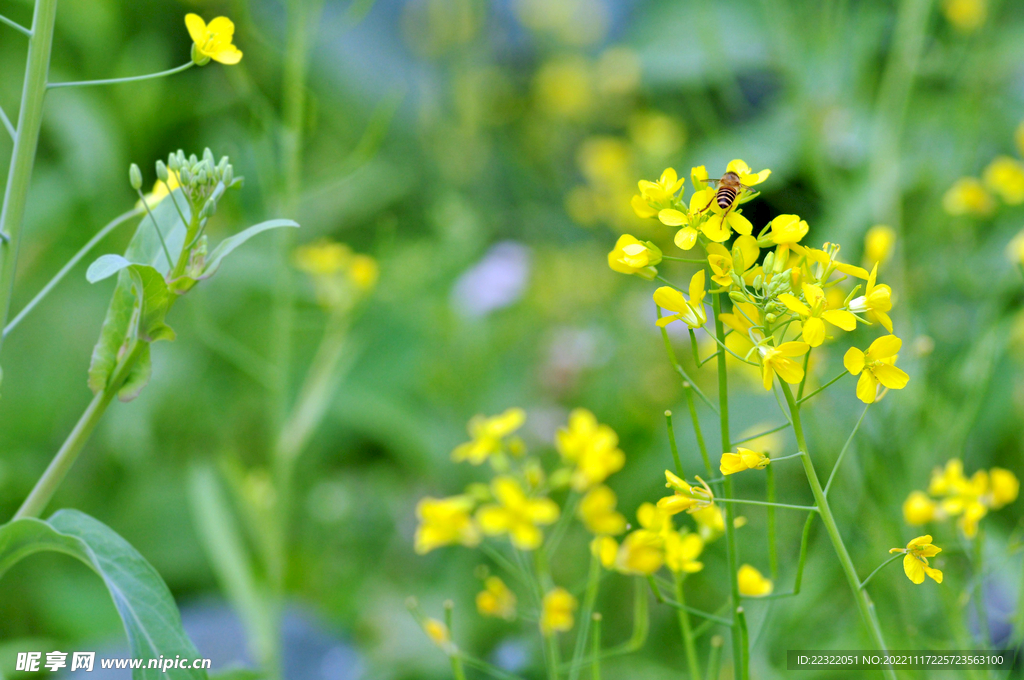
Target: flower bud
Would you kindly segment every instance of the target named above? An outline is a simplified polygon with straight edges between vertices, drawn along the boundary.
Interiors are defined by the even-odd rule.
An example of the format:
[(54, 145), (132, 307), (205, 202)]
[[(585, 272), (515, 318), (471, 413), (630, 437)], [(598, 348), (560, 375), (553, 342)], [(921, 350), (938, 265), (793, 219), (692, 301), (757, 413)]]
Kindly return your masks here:
[(179, 172), (179, 180), (182, 185), (187, 185), (191, 184), (192, 180), (192, 174), (188, 165), (181, 165)]
[(169, 174), (168, 169), (166, 165), (161, 159), (156, 162), (156, 172), (157, 176), (161, 181), (166, 183), (169, 178)]
[(754, 278), (753, 285), (756, 290), (761, 290), (764, 280), (763, 275), (759, 274)]
[(215, 214), (217, 207), (215, 201), (209, 200), (203, 207), (200, 213), (200, 219), (207, 219), (211, 217)]
[(180, 163), (177, 155), (172, 152), (168, 157), (167, 165), (170, 170), (177, 172), (180, 168)]
[(230, 186), (234, 180), (233, 167), (231, 164), (227, 164), (223, 171), (222, 176), (222, 180), (225, 186)]
[(740, 291), (729, 291), (729, 298), (735, 303), (748, 303), (749, 299)]
[(211, 167), (214, 163), (214, 155), (212, 151), (209, 147), (205, 147), (203, 154), (203, 160), (207, 162)]
[(199, 160), (197, 156), (193, 152), (188, 158), (190, 167), (191, 166), (194, 170), (198, 164)]
[(765, 320), (767, 324), (772, 324), (777, 320), (777, 316), (773, 313), (767, 313), (765, 316)]
[(140, 168), (135, 163), (131, 163), (129, 171), (130, 186), (137, 191), (142, 189), (143, 180)]
[(765, 271), (771, 271), (773, 268), (775, 259), (775, 255), (774, 251), (768, 253), (765, 257), (761, 268)]

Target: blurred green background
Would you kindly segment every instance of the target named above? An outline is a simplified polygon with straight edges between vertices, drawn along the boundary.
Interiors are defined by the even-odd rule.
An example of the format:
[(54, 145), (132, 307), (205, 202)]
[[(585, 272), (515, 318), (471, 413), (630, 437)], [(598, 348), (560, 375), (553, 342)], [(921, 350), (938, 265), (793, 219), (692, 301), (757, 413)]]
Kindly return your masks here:
[[(1021, 207), (1000, 203), (987, 215), (948, 215), (941, 198), (960, 176), (977, 176), (996, 155), (1022, 156), (1013, 135), (1024, 116), (1024, 4), (1002, 0), (679, 2), (667, 0), (327, 0), (311, 35), (301, 192), (295, 214), (285, 214), (281, 152), (282, 71), (288, 6), (266, 0), (211, 2), (61, 0), (51, 80), (122, 77), (170, 68), (189, 59), (184, 13), (232, 17), (245, 58), (238, 67), (212, 65), (159, 81), (50, 92), (12, 308), (18, 310), (99, 227), (134, 204), (125, 169), (137, 161), (152, 182), (152, 162), (178, 148), (227, 154), (247, 184), (225, 202), (211, 229), (220, 237), (243, 222), (287, 215), (300, 221), (299, 244), (330, 236), (380, 260), (380, 282), (352, 325), (344, 381), (300, 463), (287, 592), (333, 636), (354, 648), (366, 678), (449, 678), (447, 660), (418, 629), (403, 603), (412, 594), (435, 616), (453, 598), (458, 642), (474, 653), (539, 678), (539, 655), (532, 624), (481, 620), (473, 606), (482, 554), (457, 547), (414, 556), (415, 502), (424, 495), (453, 495), (484, 472), (448, 462), (470, 416), (522, 405), (528, 411), (527, 444), (542, 451), (572, 407), (585, 406), (619, 433), (628, 463), (611, 481), (625, 513), (662, 494), (661, 472), (669, 461), (662, 411), (686, 409), (653, 321), (652, 286), (608, 270), (605, 255), (621, 232), (655, 240), (670, 253), (672, 229), (637, 219), (628, 205), (638, 179), (706, 163), (713, 177), (734, 157), (774, 173), (745, 212), (759, 229), (775, 214), (798, 213), (812, 225), (808, 243), (841, 242), (846, 261), (860, 262), (866, 229), (883, 222), (898, 234), (895, 254), (881, 272), (895, 292), (895, 319), (911, 384), (871, 410), (833, 491), (842, 529), (862, 576), (919, 532), (903, 524), (900, 503), (948, 458), (962, 457), (967, 471), (999, 465), (1021, 475), (1024, 337), (1020, 272), (1003, 252), (1023, 223)], [(228, 460), (259, 472), (275, 436), (266, 368), (275, 360), (273, 300), (279, 281), (282, 239), (256, 239), (172, 313), (179, 340), (154, 347), (154, 379), (139, 399), (110, 410), (51, 507), (76, 507), (111, 525), (155, 565), (183, 606), (221, 596), (189, 508), (184, 471), (191, 462)], [(85, 283), (83, 264), (4, 342), (0, 423), (0, 518), (11, 517), (90, 398), (85, 373), (112, 287)], [(40, 556), (16, 566), (0, 588), (0, 645), (38, 637), (75, 650), (120, 639), (116, 614), (97, 578), (65, 558)], [(787, 647), (856, 648), (866, 644), (827, 537), (817, 524), (801, 597), (750, 605), (752, 664), (758, 678), (783, 677)], [(893, 564), (870, 588), (892, 648), (948, 648), (974, 634), (973, 609), (958, 598), (972, 586), (972, 573), (954, 528), (948, 523), (934, 530), (947, 583), (912, 586)], [(983, 520), (989, 541), (985, 589), (995, 633), (1006, 639), (1021, 580), (1021, 501)], [(806, 410), (819, 475), (826, 474), (861, 411), (849, 377)], [(679, 677), (683, 664), (673, 610), (653, 608), (651, 637), (642, 652), (607, 664), (604, 677)], [(735, 433), (784, 422), (775, 403), (741, 367), (733, 380)], [(309, 283), (298, 274), (292, 385), (306, 368), (324, 321)], [(705, 552), (706, 569), (688, 581), (689, 604), (714, 611), (727, 595), (723, 547), (719, 542)], [(25, 52), (21, 36), (0, 26), (0, 105), (16, 112)], [(632, 582), (614, 574), (604, 581), (601, 604), (610, 643), (629, 636)], [(752, 509), (740, 534), (741, 558), (765, 569), (764, 514)], [(781, 589), (791, 583), (803, 519), (781, 513)], [(571, 536), (555, 579), (569, 583), (584, 577), (583, 534)], [(779, 467), (780, 500), (811, 501), (799, 469)], [(676, 420), (686, 465), (699, 460), (687, 420)], [(814, 369), (821, 383), (841, 370), (842, 345)], [(738, 494), (762, 498), (763, 478), (739, 476)], [(122, 251), (134, 227), (123, 227), (95, 252)], [(29, 24), (30, 2), (6, 0), (2, 12)], [(690, 270), (665, 266), (666, 277), (684, 281)], [(12, 145), (0, 135), (3, 175)], [(710, 365), (697, 381), (714, 391)], [(796, 450), (788, 433), (780, 454)]]

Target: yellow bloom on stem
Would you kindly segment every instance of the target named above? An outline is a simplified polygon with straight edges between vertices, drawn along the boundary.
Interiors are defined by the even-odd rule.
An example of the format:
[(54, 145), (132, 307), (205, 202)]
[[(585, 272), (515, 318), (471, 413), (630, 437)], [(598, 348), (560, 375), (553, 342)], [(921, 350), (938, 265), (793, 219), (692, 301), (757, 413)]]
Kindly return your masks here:
[(738, 586), (740, 594), (745, 597), (762, 597), (770, 594), (773, 589), (773, 582), (769, 579), (763, 576), (759, 570), (748, 564), (743, 564), (738, 571)]
[(942, 11), (948, 21), (959, 31), (963, 33), (973, 33), (985, 23), (987, 16), (987, 0), (944, 0), (942, 4)]
[(615, 564), (619, 548), (617, 541), (613, 538), (609, 536), (596, 536), (590, 543), (591, 554), (598, 558), (601, 564), (604, 568), (609, 569)]
[(932, 536), (924, 535), (913, 539), (908, 543), (905, 549), (896, 548), (890, 549), (889, 554), (904, 553), (903, 563), (905, 574), (914, 584), (922, 584), (926, 575), (941, 584), (944, 576), (941, 571), (930, 567), (928, 559), (941, 552), (941, 548), (932, 545)]
[(479, 529), (470, 516), (475, 502), (468, 496), (462, 495), (441, 499), (428, 497), (421, 499), (417, 505), (416, 512), (419, 522), (415, 535), (415, 551), (419, 554), (425, 554), (437, 548), (448, 545), (459, 544), (472, 547), (479, 544), (481, 538)]
[(697, 560), (704, 548), (704, 542), (696, 533), (681, 533), (673, 531), (665, 537), (665, 565), (672, 571), (678, 573), (695, 573), (703, 569), (703, 563)]
[(903, 389), (909, 380), (909, 376), (894, 365), (902, 342), (896, 335), (886, 335), (875, 340), (865, 352), (852, 346), (844, 355), (844, 365), (851, 374), (861, 376), (856, 387), (856, 395), (862, 402), (869, 404), (875, 402), (879, 383), (888, 389)]
[(364, 291), (368, 291), (374, 287), (379, 277), (379, 266), (376, 260), (370, 256), (363, 254), (356, 254), (351, 259), (348, 271), (348, 277), (358, 288)]
[(516, 596), (498, 576), (490, 576), (485, 581), (484, 590), (478, 593), (476, 597), (477, 609), (481, 615), (511, 620), (515, 618), (516, 612)]
[(896, 234), (895, 230), (887, 225), (881, 224), (870, 227), (865, 236), (864, 257), (867, 263), (872, 265), (883, 264), (889, 260), (895, 248)]
[(726, 210), (721, 208), (715, 200), (711, 205), (712, 215), (701, 226), (701, 232), (711, 241), (720, 243), (728, 240), (734, 231), (742, 235), (751, 235), (753, 228), (752, 223), (733, 206)]
[(794, 252), (805, 257), (808, 263), (816, 263), (818, 267), (817, 272), (812, 273), (818, 281), (825, 282), (831, 275), (835, 271), (864, 280), (868, 279), (869, 275), (868, 271), (858, 266), (845, 263), (837, 259), (840, 248), (839, 244), (825, 243), (822, 249), (817, 249), (794, 244), (790, 246)]
[(700, 487), (691, 485), (667, 469), (665, 473), (667, 481), (666, 486), (674, 491), (673, 495), (661, 498), (657, 504), (657, 508), (669, 516), (677, 514), (684, 511), (692, 513), (710, 506), (714, 500), (714, 496), (709, 486), (698, 476), (694, 477), (701, 483)]
[(434, 644), (448, 652), (451, 646), (451, 639), (449, 629), (442, 621), (432, 618), (428, 618), (423, 623), (424, 631)]
[(955, 216), (963, 215), (984, 216), (990, 215), (994, 208), (994, 202), (992, 197), (980, 180), (972, 177), (965, 177), (956, 181), (945, 193), (942, 201), (945, 211), (949, 214)]
[(556, 587), (544, 595), (540, 620), (540, 629), (543, 635), (548, 636), (558, 632), (566, 632), (572, 629), (574, 622), (574, 613), (578, 606), (577, 599), (564, 588)]
[(928, 490), (929, 495), (944, 497), (938, 505), (937, 518), (952, 516), (958, 517), (957, 524), (966, 538), (973, 539), (976, 535), (979, 522), (990, 510), (997, 510), (1016, 499), (1019, 492), (1019, 482), (1016, 476), (1008, 470), (996, 467), (987, 472), (979, 469), (969, 479), (964, 475), (962, 462), (957, 459), (950, 459), (944, 467), (933, 471)]
[(661, 286), (653, 293), (653, 298), (658, 306), (674, 313), (660, 318), (655, 322), (660, 328), (674, 321), (683, 320), (690, 328), (701, 328), (707, 321), (707, 315), (702, 302), (706, 294), (705, 285), (705, 270), (701, 269), (691, 277), (689, 288), (689, 301), (685, 298), (681, 292), (669, 286)]
[(195, 50), (202, 59), (212, 59), (222, 64), (231, 65), (239, 63), (242, 58), (243, 54), (232, 42), (235, 29), (233, 22), (225, 17), (217, 17), (208, 24), (198, 15), (191, 13), (186, 15), (185, 21), (190, 37), (194, 40)]
[(638, 217), (645, 218), (654, 217), (664, 210), (671, 209), (675, 205), (676, 195), (682, 188), (684, 183), (684, 178), (678, 178), (676, 171), (672, 168), (666, 168), (657, 182), (645, 180), (640, 180), (638, 184), (640, 193), (632, 198), (631, 204)]
[(1000, 156), (993, 160), (985, 169), (983, 173), (983, 179), (989, 190), (999, 195), (1006, 204), (1016, 205), (1024, 202), (1024, 164), (1008, 156)]
[(807, 305), (791, 294), (787, 293), (780, 294), (778, 298), (791, 311), (800, 316), (802, 324), (802, 338), (811, 347), (816, 347), (821, 345), (825, 338), (825, 321), (845, 331), (853, 331), (856, 327), (856, 318), (851, 312), (837, 309), (829, 309), (828, 301), (822, 289), (818, 285), (803, 283), (802, 289)]
[(522, 550), (533, 550), (539, 547), (543, 540), (543, 532), (539, 527), (553, 524), (559, 518), (559, 506), (546, 497), (536, 498), (528, 497), (517, 480), (507, 476), (499, 476), (494, 479), (490, 487), (497, 503), (483, 506), (476, 512), (476, 520), (483, 533), (494, 536), (508, 534), (513, 545)]
[(722, 454), (720, 465), (720, 470), (723, 475), (729, 475), (751, 469), (763, 469), (767, 467), (771, 461), (764, 453), (755, 451), (742, 447), (737, 447), (737, 453), (727, 452)]
[(760, 252), (755, 237), (748, 235), (741, 235), (735, 240), (730, 251), (718, 243), (712, 243), (707, 245), (708, 261), (713, 273), (711, 280), (723, 286), (728, 287), (734, 284), (731, 274), (735, 273), (742, 279), (752, 278), (752, 271), (757, 265), (757, 260)]
[(864, 294), (851, 300), (849, 306), (850, 311), (854, 313), (866, 313), (870, 318), (875, 319), (891, 334), (893, 330), (892, 322), (887, 313), (892, 308), (891, 297), (891, 288), (883, 284), (876, 284), (878, 263), (876, 263), (868, 277)]
[(991, 468), (989, 476), (992, 498), (991, 507), (997, 510), (1016, 500), (1019, 493), (1020, 484), (1018, 479), (1011, 471), (1001, 468)]
[(765, 181), (771, 174), (771, 170), (767, 169), (754, 173), (746, 162), (740, 159), (734, 159), (728, 164), (726, 172), (735, 172), (739, 177), (740, 183), (747, 187), (752, 187)]
[(647, 280), (653, 280), (657, 274), (655, 266), (662, 261), (662, 252), (650, 241), (642, 242), (629, 234), (623, 234), (617, 241), (613, 250), (608, 253), (608, 263), (610, 268), (617, 272), (631, 275), (635, 274)]
[(559, 430), (556, 434), (556, 447), (564, 461), (575, 464), (575, 468), (571, 474), (571, 485), (577, 491), (584, 491), (597, 484), (603, 483), (607, 477), (621, 469), (625, 462), (625, 455), (618, 447), (618, 436), (610, 426), (599, 423), (594, 415), (585, 409), (575, 409), (570, 415), (567, 427)]
[[(709, 543), (716, 539), (724, 533), (725, 527), (725, 520), (723, 510), (717, 505), (712, 503), (706, 507), (690, 513), (698, 528), (698, 534), (705, 543)], [(734, 518), (734, 528), (739, 528), (745, 525), (747, 521), (745, 517), (738, 516)]]
[(619, 547), (614, 563), (617, 570), (624, 574), (643, 575), (650, 575), (658, 571), (664, 563), (664, 538), (660, 533), (645, 529), (638, 529), (628, 534)]
[(778, 216), (772, 220), (769, 226), (770, 230), (768, 235), (770, 242), (779, 245), (789, 245), (798, 243), (808, 232), (809, 228), (807, 222), (800, 219), (799, 215), (787, 214), (783, 214)]
[(581, 501), (578, 510), (578, 515), (590, 533), (597, 535), (617, 535), (625, 531), (627, 523), (625, 517), (616, 510), (617, 499), (615, 493), (605, 485), (598, 485), (588, 491)]
[(735, 334), (744, 337), (748, 337), (748, 330), (755, 325), (760, 326), (762, 323), (759, 309), (753, 303), (741, 303), (733, 302), (733, 309), (737, 311), (734, 313), (723, 313), (721, 317), (724, 324), (736, 332)]
[(804, 371), (801, 365), (792, 358), (805, 355), (811, 347), (805, 342), (792, 341), (783, 343), (777, 347), (763, 346), (758, 348), (761, 357), (762, 369), (762, 383), (766, 391), (770, 391), (772, 387), (774, 376), (778, 375), (780, 379), (791, 384), (798, 384), (803, 380)]
[(488, 417), (481, 415), (473, 416), (468, 425), (468, 431), (472, 439), (468, 442), (461, 444), (452, 451), (452, 460), (456, 462), (467, 461), (474, 465), (479, 465), (491, 457), (502, 452), (506, 445), (505, 439), (521, 427), (527, 418), (524, 410), (520, 408), (510, 408), (499, 415)]
[(922, 491), (914, 491), (907, 498), (902, 507), (904, 518), (907, 524), (914, 526), (919, 526), (935, 520), (940, 510), (939, 505)]

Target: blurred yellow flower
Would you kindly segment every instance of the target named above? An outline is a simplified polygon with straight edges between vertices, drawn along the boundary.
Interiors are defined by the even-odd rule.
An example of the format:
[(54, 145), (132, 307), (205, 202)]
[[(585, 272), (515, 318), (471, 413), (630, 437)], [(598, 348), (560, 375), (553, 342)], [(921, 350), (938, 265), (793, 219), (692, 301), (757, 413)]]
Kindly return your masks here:
[(608, 265), (614, 271), (626, 274), (634, 274), (648, 280), (653, 280), (657, 274), (655, 266), (662, 261), (662, 252), (651, 242), (642, 242), (629, 234), (622, 234), (616, 243), (615, 247), (608, 255)]
[(773, 582), (769, 579), (765, 577), (754, 567), (748, 564), (744, 564), (739, 568), (738, 575), (738, 585), (740, 594), (745, 597), (762, 597), (770, 594), (773, 589)]
[[(934, 497), (943, 497), (935, 509), (935, 519), (944, 519), (949, 516), (956, 516), (958, 526), (967, 538), (975, 538), (980, 520), (991, 510), (997, 510), (1016, 500), (1019, 492), (1019, 480), (1011, 471), (996, 467), (988, 471), (978, 470), (969, 479), (964, 475), (962, 462), (958, 459), (950, 459), (944, 467), (933, 471), (927, 493)], [(919, 492), (913, 492), (904, 505), (907, 522), (915, 525), (906, 511), (912, 500), (923, 507)]]
[(764, 453), (755, 451), (742, 447), (737, 447), (737, 453), (733, 453), (727, 452), (722, 454), (720, 465), (720, 470), (723, 475), (729, 475), (751, 469), (763, 469), (767, 467), (771, 461)]
[(804, 371), (801, 365), (792, 358), (805, 355), (811, 347), (805, 342), (792, 341), (783, 343), (777, 347), (762, 346), (758, 348), (762, 365), (762, 383), (765, 390), (770, 391), (772, 387), (774, 376), (778, 375), (780, 379), (791, 384), (798, 384), (804, 379)]
[(425, 554), (437, 548), (454, 544), (460, 544), (471, 547), (479, 544), (481, 538), (480, 531), (470, 516), (475, 501), (465, 495), (439, 499), (428, 497), (421, 499), (417, 505), (416, 512), (419, 522), (415, 535), (415, 551), (419, 554)]
[(577, 121), (586, 119), (593, 107), (595, 98), (593, 80), (590, 65), (582, 56), (572, 55), (556, 58), (544, 63), (536, 73), (534, 83), (534, 94), (539, 110), (553, 117)]
[(994, 208), (994, 200), (980, 180), (972, 177), (965, 177), (956, 181), (946, 192), (943, 197), (943, 207), (948, 214), (955, 216), (963, 215), (984, 216), (990, 215)]
[(959, 31), (963, 33), (973, 33), (985, 23), (987, 16), (987, 0), (944, 0), (942, 4), (942, 11), (948, 21)]
[(590, 543), (591, 554), (598, 558), (602, 566), (609, 570), (615, 563), (619, 547), (617, 541), (613, 538), (609, 536), (596, 536)]
[(801, 288), (807, 305), (791, 294), (787, 293), (779, 294), (778, 299), (791, 311), (800, 316), (802, 324), (802, 338), (811, 347), (820, 346), (824, 340), (826, 331), (825, 322), (846, 331), (853, 331), (856, 327), (856, 318), (851, 312), (837, 309), (830, 309), (824, 292), (818, 285), (804, 283)]
[(924, 535), (913, 539), (908, 543), (905, 549), (896, 548), (890, 549), (889, 554), (904, 553), (903, 565), (906, 576), (915, 584), (922, 584), (926, 575), (941, 584), (943, 579), (942, 571), (930, 567), (928, 559), (941, 552), (941, 548), (932, 545), (932, 536)]
[(909, 380), (909, 376), (894, 365), (902, 342), (896, 335), (886, 335), (875, 340), (865, 352), (852, 346), (844, 355), (844, 365), (851, 374), (861, 376), (856, 387), (856, 395), (862, 402), (869, 404), (875, 401), (879, 383), (889, 389), (903, 389)]
[(364, 291), (368, 291), (374, 287), (379, 277), (379, 266), (375, 259), (370, 256), (363, 254), (357, 254), (352, 257), (349, 267), (348, 275), (351, 281), (359, 288)]
[(589, 490), (581, 501), (578, 510), (578, 515), (590, 533), (597, 535), (617, 535), (625, 531), (627, 525), (625, 517), (615, 510), (617, 502), (616, 494), (609, 488), (603, 485), (598, 485)]
[(904, 518), (908, 525), (915, 526), (923, 525), (936, 519), (937, 513), (939, 510), (939, 505), (922, 491), (914, 491), (907, 498), (902, 507)]
[(768, 235), (773, 243), (780, 245), (786, 245), (798, 243), (808, 232), (809, 228), (807, 222), (800, 219), (799, 215), (787, 214), (776, 216), (770, 223), (770, 231)]
[(574, 613), (578, 606), (577, 598), (563, 588), (557, 587), (544, 594), (540, 622), (540, 629), (543, 635), (548, 636), (558, 632), (566, 632), (572, 629), (574, 622)]
[(190, 36), (194, 42), (196, 51), (203, 57), (208, 58), (223, 64), (230, 65), (239, 63), (242, 58), (243, 54), (232, 42), (235, 29), (233, 22), (225, 17), (217, 17), (208, 24), (198, 15), (191, 13), (186, 15), (185, 22)]
[(682, 320), (692, 328), (701, 328), (707, 321), (707, 315), (702, 302), (706, 294), (705, 285), (705, 270), (701, 269), (691, 277), (689, 289), (689, 301), (681, 293), (670, 286), (661, 286), (653, 293), (653, 298), (658, 306), (676, 313), (661, 318), (656, 321), (657, 326), (663, 327), (676, 320)]
[(490, 487), (497, 503), (483, 506), (476, 512), (476, 520), (481, 530), (488, 535), (497, 535), (508, 534), (513, 545), (522, 550), (533, 550), (539, 547), (543, 540), (543, 531), (538, 527), (553, 524), (559, 517), (559, 506), (546, 497), (534, 498), (528, 497), (517, 480), (507, 476), (499, 476), (494, 479)]
[(889, 260), (895, 248), (896, 234), (895, 230), (887, 225), (880, 224), (871, 227), (865, 235), (864, 256), (866, 263), (870, 265), (883, 264)]
[(594, 415), (585, 409), (579, 408), (570, 413), (568, 427), (560, 428), (556, 435), (556, 447), (564, 460), (575, 465), (571, 478), (572, 487), (577, 491), (584, 491), (595, 485), (604, 482), (607, 477), (621, 469), (625, 462), (625, 455), (618, 447), (618, 436), (611, 427), (599, 423)]
[(752, 235), (741, 235), (734, 241), (731, 250), (727, 250), (724, 246), (718, 243), (711, 243), (707, 245), (708, 260), (712, 273), (711, 279), (722, 286), (729, 287), (733, 285), (732, 273), (744, 280), (752, 280), (760, 251), (757, 245), (757, 241)]
[(694, 573), (703, 569), (703, 563), (697, 560), (704, 548), (704, 542), (697, 534), (691, 533), (682, 534), (673, 530), (665, 538), (665, 565), (672, 571), (678, 573)]
[(376, 284), (379, 273), (377, 261), (367, 255), (353, 253), (347, 245), (326, 239), (320, 240), (297, 247), (293, 254), (293, 263), (297, 269), (309, 275), (313, 279), (318, 301), (325, 307), (337, 309), (347, 309), (358, 297), (353, 294), (353, 286), (360, 295), (369, 292)]
[(990, 470), (989, 475), (989, 479), (991, 487), (991, 507), (997, 510), (1011, 503), (1017, 499), (1019, 492), (1020, 484), (1018, 479), (1011, 471), (1001, 468), (995, 467)]
[(1007, 254), (1010, 260), (1016, 265), (1024, 267), (1024, 230), (1015, 236), (1009, 243), (1007, 247)]
[(451, 645), (451, 641), (449, 629), (443, 622), (433, 618), (428, 618), (423, 624), (424, 630), (433, 643), (447, 652)]
[(485, 580), (484, 590), (478, 593), (476, 597), (477, 609), (481, 615), (511, 620), (515, 618), (516, 612), (516, 596), (498, 576), (490, 576)]
[(677, 514), (684, 511), (692, 513), (710, 506), (714, 500), (714, 496), (709, 486), (699, 476), (695, 477), (701, 486), (693, 486), (667, 469), (665, 473), (667, 482), (666, 487), (673, 489), (673, 495), (661, 498), (657, 504), (657, 508), (669, 516)]
[(628, 129), (631, 140), (641, 151), (649, 156), (658, 158), (671, 156), (677, 153), (682, 147), (686, 138), (686, 130), (682, 122), (663, 113), (654, 111), (634, 114), (630, 119)]
[(1008, 156), (1000, 156), (993, 160), (985, 169), (983, 173), (983, 179), (989, 190), (998, 195), (1008, 204), (1016, 205), (1024, 202), (1024, 164)]
[(325, 239), (322, 239), (313, 243), (300, 246), (295, 250), (293, 258), (296, 267), (301, 271), (314, 276), (329, 276), (340, 272), (349, 266), (353, 253), (347, 245)]
[(488, 417), (481, 415), (473, 416), (468, 425), (468, 430), (471, 437), (471, 441), (461, 444), (453, 450), (451, 458), (455, 462), (467, 461), (474, 465), (479, 465), (489, 458), (502, 452), (507, 445), (505, 439), (521, 427), (527, 418), (524, 410), (520, 408), (510, 408), (499, 415)]
[(650, 575), (657, 572), (665, 562), (664, 547), (664, 538), (660, 533), (645, 529), (638, 529), (627, 535), (620, 546), (615, 561), (615, 568), (622, 573), (636, 575)]
[(867, 280), (864, 294), (851, 300), (849, 306), (849, 310), (854, 313), (866, 313), (870, 319), (876, 320), (891, 334), (893, 330), (892, 320), (886, 313), (892, 309), (891, 296), (891, 288), (883, 284), (876, 284), (877, 277), (878, 263), (876, 262)]

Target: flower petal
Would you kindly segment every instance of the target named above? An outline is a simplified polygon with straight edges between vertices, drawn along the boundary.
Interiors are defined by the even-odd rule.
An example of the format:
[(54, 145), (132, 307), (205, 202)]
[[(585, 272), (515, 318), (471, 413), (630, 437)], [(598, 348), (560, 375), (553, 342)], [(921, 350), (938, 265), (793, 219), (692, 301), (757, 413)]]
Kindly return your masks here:
[(691, 250), (696, 243), (698, 234), (697, 230), (692, 227), (686, 226), (679, 230), (674, 237), (674, 242), (676, 246), (683, 250)]
[(887, 358), (896, 355), (900, 350), (902, 343), (901, 339), (894, 335), (890, 334), (879, 338), (872, 342), (866, 353), (869, 362)]
[(856, 396), (864, 403), (869, 404), (874, 403), (877, 391), (877, 382), (871, 371), (863, 371), (858, 381), (856, 388)]
[(913, 583), (918, 584), (923, 583), (925, 576), (925, 571), (924, 564), (916, 557), (908, 553), (904, 557), (903, 562), (904, 570), (906, 575)]
[(905, 387), (909, 380), (909, 375), (902, 370), (890, 364), (884, 363), (873, 364), (870, 370), (881, 384), (890, 389), (901, 389)]
[(658, 213), (658, 217), (661, 222), (668, 226), (681, 226), (689, 223), (689, 219), (686, 214), (678, 210), (672, 209), (663, 209)]
[(843, 360), (844, 366), (851, 374), (856, 375), (860, 373), (863, 369), (865, 364), (865, 355), (859, 348), (851, 347), (846, 352)]
[(853, 331), (856, 327), (856, 317), (850, 312), (843, 310), (827, 310), (822, 313), (823, 319), (845, 331)]
[(185, 21), (188, 32), (194, 43), (200, 46), (207, 40), (207, 26), (204, 20), (198, 14), (190, 13), (185, 16)]

